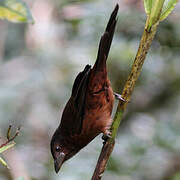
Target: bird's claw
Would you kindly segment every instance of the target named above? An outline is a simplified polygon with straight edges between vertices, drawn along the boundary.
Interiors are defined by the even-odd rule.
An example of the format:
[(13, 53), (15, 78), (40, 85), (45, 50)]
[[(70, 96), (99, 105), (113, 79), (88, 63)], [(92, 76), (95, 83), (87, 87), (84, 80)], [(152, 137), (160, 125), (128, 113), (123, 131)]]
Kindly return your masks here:
[(103, 144), (105, 144), (108, 139), (113, 137), (111, 136), (112, 134), (113, 133), (109, 132), (105, 134), (103, 134), (102, 139), (103, 140), (104, 140)]
[(123, 97), (119, 94), (114, 92), (113, 93), (116, 99), (126, 102), (126, 100), (122, 98)]

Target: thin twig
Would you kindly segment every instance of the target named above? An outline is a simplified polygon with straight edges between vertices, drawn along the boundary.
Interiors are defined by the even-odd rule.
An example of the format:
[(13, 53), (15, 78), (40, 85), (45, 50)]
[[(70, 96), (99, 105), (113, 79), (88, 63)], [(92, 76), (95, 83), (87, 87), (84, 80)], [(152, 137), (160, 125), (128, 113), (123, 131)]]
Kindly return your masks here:
[(5, 146), (9, 143), (13, 141), (19, 134), (21, 126), (20, 128), (19, 126), (16, 130), (16, 134), (15, 132), (14, 136), (11, 137), (11, 133), (12, 125), (9, 125), (7, 132), (6, 138), (7, 136), (7, 141), (4, 143), (0, 145), (0, 149), (1, 148)]

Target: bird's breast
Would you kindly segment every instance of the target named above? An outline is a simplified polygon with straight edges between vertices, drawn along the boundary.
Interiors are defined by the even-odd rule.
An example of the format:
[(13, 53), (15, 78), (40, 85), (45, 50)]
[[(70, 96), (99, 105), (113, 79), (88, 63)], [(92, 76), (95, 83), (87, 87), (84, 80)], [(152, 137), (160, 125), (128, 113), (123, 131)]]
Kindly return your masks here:
[(91, 91), (87, 92), (86, 102), (85, 107), (85, 116), (84, 116), (82, 132), (84, 134), (94, 134), (98, 135), (100, 133), (105, 133), (110, 127), (112, 123), (111, 115), (114, 101), (114, 97), (112, 89), (110, 85), (110, 84), (109, 80), (106, 87), (105, 87), (100, 91), (96, 93), (94, 93)]

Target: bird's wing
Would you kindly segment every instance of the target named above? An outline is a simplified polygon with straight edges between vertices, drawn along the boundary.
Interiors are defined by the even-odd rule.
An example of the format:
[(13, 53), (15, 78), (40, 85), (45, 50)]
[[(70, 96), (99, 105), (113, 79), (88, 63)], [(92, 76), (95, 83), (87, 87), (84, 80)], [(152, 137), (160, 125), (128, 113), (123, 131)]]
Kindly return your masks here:
[[(94, 84), (97, 81), (93, 82), (89, 82), (89, 81), (91, 66), (87, 65), (83, 71), (79, 73), (75, 80), (72, 91), (72, 96), (74, 100), (74, 106), (75, 108), (74, 113), (74, 117), (75, 117), (73, 121), (74, 122), (73, 129), (74, 127), (74, 132), (79, 134), (81, 132), (83, 121), (84, 112), (86, 95), (87, 88), (89, 83), (93, 86), (95, 87), (91, 87), (96, 89), (96, 88)], [(119, 8), (118, 3), (112, 13), (107, 25), (105, 32), (101, 38), (96, 62), (92, 70), (96, 73), (92, 72), (94, 76), (98, 76), (98, 77), (94, 77), (98, 80), (101, 79), (101, 82), (98, 81), (97, 85), (98, 84), (103, 84), (106, 79), (103, 74), (105, 74), (100, 72), (102, 72), (106, 71), (106, 60), (108, 56), (115, 29), (117, 20), (116, 18), (118, 11)], [(103, 75), (104, 78), (99, 77), (99, 73)]]
[(82, 126), (85, 108), (85, 103), (87, 87), (88, 87), (89, 78), (91, 67), (90, 65), (86, 65), (85, 69), (81, 72), (77, 76), (73, 85), (72, 91), (72, 95), (71, 96), (73, 100), (74, 112), (73, 128), (72, 128), (74, 132), (73, 131), (73, 135), (74, 133), (78, 134), (81, 133)]

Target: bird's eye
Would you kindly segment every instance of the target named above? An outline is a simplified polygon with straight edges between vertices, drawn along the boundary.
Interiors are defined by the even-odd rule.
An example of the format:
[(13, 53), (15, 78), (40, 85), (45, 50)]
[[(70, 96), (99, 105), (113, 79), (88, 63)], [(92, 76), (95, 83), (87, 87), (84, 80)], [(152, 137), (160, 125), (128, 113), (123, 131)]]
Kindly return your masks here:
[(58, 145), (56, 148), (56, 152), (59, 152), (60, 151), (60, 147)]

